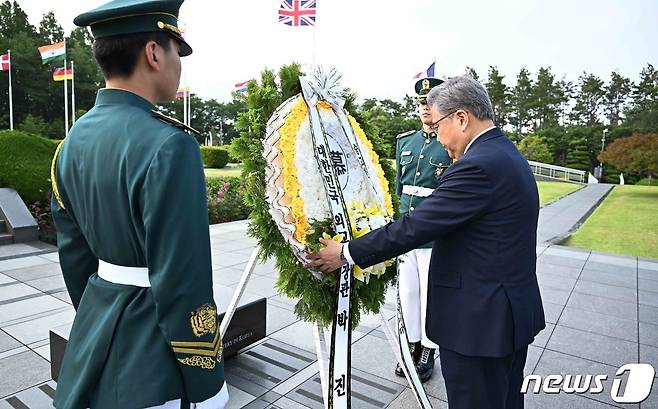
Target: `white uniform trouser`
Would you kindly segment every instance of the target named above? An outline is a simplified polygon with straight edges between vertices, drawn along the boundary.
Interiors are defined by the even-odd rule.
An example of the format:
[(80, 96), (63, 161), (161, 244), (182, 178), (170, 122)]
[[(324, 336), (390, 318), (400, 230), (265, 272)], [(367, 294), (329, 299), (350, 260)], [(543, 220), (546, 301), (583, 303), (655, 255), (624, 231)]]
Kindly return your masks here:
[[(198, 403), (190, 403), (190, 409), (223, 409), (228, 402), (229, 398), (227, 383), (225, 381), (224, 385), (218, 394), (202, 402)], [(181, 399), (177, 399), (175, 400), (167, 401), (162, 405), (150, 407), (145, 409), (181, 409)]]
[(429, 268), (432, 248), (415, 249), (399, 257), (399, 288), (401, 305), (408, 338), (410, 343), (421, 341), (422, 346), (438, 349), (438, 346), (429, 340), (426, 334), (426, 318), (427, 292)]
[[(148, 268), (136, 267), (128, 267), (115, 265), (99, 259), (99, 267), (97, 273), (98, 276), (107, 281), (119, 284), (130, 285), (147, 288), (151, 286), (149, 279), (149, 275)], [(220, 391), (214, 396), (202, 402), (196, 403), (190, 403), (190, 409), (223, 409), (228, 402), (229, 398), (228, 387), (226, 381)], [(150, 407), (146, 409), (181, 409), (181, 399), (177, 399), (168, 401), (161, 405)]]

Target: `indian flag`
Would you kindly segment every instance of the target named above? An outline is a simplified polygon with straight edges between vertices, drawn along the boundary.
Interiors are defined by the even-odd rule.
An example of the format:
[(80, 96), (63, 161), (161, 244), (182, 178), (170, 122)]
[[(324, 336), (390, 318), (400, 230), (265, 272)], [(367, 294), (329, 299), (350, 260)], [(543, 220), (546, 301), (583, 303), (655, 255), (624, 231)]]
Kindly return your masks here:
[(40, 47), (38, 49), (41, 54), (42, 64), (46, 64), (48, 62), (56, 60), (64, 60), (66, 51), (65, 44), (64, 40), (61, 42), (57, 43)]

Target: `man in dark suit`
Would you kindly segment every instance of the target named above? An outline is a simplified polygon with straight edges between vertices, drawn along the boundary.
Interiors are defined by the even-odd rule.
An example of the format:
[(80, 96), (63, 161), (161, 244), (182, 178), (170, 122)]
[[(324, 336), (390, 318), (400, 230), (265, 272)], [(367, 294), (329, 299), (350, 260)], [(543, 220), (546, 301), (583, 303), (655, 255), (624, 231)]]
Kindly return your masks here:
[(527, 162), (501, 130), (494, 126), (491, 102), (483, 86), (467, 75), (450, 79), (432, 90), (428, 96), (434, 122), (432, 126), (440, 141), (456, 162), (446, 170), (437, 188), (414, 212), (347, 244), (325, 241), (326, 249), (311, 256), (310, 266), (326, 272), (334, 271), (346, 261), (364, 268), (402, 254), (429, 241), (433, 241), (429, 276), (426, 329), (429, 338), (439, 346), (442, 373), (446, 384), (450, 409), (515, 409), (523, 407), (523, 396), (520, 391), (528, 346), (545, 326), (543, 307), (536, 277), (536, 233), (539, 205), (537, 187)]

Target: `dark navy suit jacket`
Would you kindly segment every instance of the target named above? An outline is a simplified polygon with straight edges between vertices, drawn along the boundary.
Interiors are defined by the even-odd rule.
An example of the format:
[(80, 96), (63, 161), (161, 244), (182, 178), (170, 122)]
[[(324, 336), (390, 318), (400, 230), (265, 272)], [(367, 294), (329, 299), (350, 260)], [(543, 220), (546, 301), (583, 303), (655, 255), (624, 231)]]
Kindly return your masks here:
[(444, 174), (437, 189), (412, 213), (349, 243), (349, 253), (359, 267), (367, 267), (402, 254), (431, 241), (433, 245), (429, 273), (426, 329), (428, 337), (440, 346), (468, 356), (502, 357), (528, 345), (545, 326), (544, 313), (536, 276), (536, 235), (539, 206), (537, 187), (527, 161), (499, 128), (494, 128), (477, 138), (462, 158), (450, 166)]

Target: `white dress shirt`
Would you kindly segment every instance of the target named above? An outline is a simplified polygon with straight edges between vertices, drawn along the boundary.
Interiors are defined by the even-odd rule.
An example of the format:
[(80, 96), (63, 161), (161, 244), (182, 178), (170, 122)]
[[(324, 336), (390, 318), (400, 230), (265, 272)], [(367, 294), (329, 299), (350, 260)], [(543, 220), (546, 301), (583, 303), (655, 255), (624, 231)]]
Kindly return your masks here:
[(495, 126), (492, 126), (484, 130), (475, 136), (467, 145), (465, 149), (464, 154), (466, 153), (477, 138), (495, 128)]

